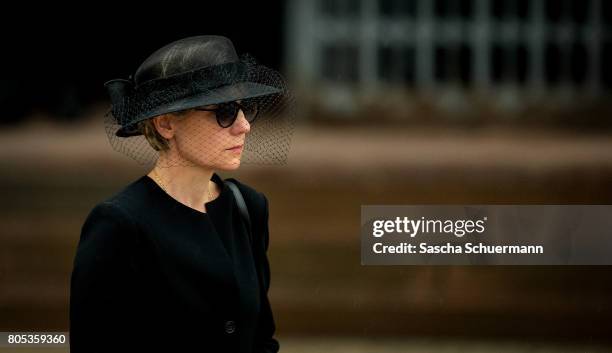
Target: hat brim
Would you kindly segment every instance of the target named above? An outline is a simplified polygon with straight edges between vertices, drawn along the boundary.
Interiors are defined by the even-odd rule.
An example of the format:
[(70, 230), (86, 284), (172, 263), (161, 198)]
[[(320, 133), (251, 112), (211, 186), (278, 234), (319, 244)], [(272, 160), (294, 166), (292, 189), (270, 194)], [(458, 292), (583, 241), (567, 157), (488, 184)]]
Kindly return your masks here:
[(216, 104), (281, 93), (282, 89), (272, 86), (251, 82), (241, 82), (224, 86), (202, 93), (187, 97), (165, 105), (160, 106), (143, 114), (142, 116), (137, 118), (134, 123), (124, 126), (117, 130), (115, 135), (119, 137), (126, 137), (142, 135), (137, 126), (138, 122), (160, 115), (189, 109), (203, 106)]

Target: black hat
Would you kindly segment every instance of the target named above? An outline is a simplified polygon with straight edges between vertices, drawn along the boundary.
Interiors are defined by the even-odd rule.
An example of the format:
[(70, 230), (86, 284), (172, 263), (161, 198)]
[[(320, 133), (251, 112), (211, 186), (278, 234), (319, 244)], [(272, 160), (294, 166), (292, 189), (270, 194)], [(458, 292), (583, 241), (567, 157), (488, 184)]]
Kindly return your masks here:
[(160, 152), (153, 149), (144, 137), (139, 122), (164, 114), (237, 101), (247, 101), (258, 108), (257, 122), (251, 125), (251, 130), (245, 141), (246, 162), (270, 164), (285, 163), (293, 129), (294, 101), (281, 74), (275, 70), (259, 64), (248, 54), (238, 55), (230, 39), (222, 36), (202, 35), (182, 39), (164, 46), (149, 56), (128, 79), (113, 79), (105, 83), (111, 102), (111, 108), (105, 119), (106, 132), (113, 148), (145, 164), (156, 161)]
[(253, 59), (246, 55), (239, 59), (232, 43), (227, 37), (207, 35), (191, 37), (179, 40), (162, 47), (152, 54), (140, 65), (132, 79), (114, 79), (105, 83), (111, 100), (113, 116), (121, 126), (116, 133), (120, 138), (142, 134), (136, 127), (137, 122), (163, 114), (208, 105), (280, 93), (284, 89), (264, 75), (269, 69), (256, 65)]

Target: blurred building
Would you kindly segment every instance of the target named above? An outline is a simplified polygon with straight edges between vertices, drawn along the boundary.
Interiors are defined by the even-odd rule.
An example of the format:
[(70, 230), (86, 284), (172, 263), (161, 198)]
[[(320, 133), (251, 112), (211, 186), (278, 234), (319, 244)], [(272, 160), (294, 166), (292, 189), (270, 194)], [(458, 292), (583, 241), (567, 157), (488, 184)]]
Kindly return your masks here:
[(601, 102), (612, 86), (612, 42), (610, 34), (612, 3), (601, 0), (311, 0), (290, 0), (287, 8), (286, 67), (304, 100), (314, 105), (337, 112), (352, 112), (382, 101), (386, 106), (410, 107), (423, 101), (436, 109), (449, 112), (470, 112), (475, 107), (514, 112), (537, 106), (547, 105), (564, 109), (569, 104), (593, 104)]

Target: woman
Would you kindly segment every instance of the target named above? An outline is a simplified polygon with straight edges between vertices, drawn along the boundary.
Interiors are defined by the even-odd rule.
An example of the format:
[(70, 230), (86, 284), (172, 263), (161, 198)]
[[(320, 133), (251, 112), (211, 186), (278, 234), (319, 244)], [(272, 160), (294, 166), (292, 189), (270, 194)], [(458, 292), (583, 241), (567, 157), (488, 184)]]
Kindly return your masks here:
[(292, 129), (291, 99), (280, 75), (245, 56), (238, 58), (230, 39), (218, 36), (198, 36), (179, 40), (158, 50), (143, 62), (132, 79), (107, 81), (112, 107), (106, 126), (112, 147), (142, 162), (156, 162), (151, 171), (133, 182), (115, 195), (94, 207), (83, 226), (72, 272), (70, 306), (70, 343), (72, 352), (95, 352), (164, 350), (170, 352), (278, 352), (280, 343), (274, 338), (275, 325), (268, 295), (270, 272), (267, 251), (269, 239), (268, 226), (268, 201), (262, 193), (234, 179), (224, 180), (215, 172), (236, 170), (246, 156), (249, 161), (268, 164), (285, 162)]

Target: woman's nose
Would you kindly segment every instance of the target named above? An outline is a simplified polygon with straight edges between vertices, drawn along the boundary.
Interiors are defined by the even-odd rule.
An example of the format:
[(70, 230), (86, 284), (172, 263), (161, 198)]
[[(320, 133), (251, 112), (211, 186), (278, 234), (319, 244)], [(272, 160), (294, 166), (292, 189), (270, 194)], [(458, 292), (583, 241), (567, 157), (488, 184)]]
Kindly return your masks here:
[(236, 120), (232, 126), (232, 129), (236, 134), (247, 133), (250, 131), (250, 124), (247, 120), (241, 108), (238, 111), (238, 115), (236, 119)]

